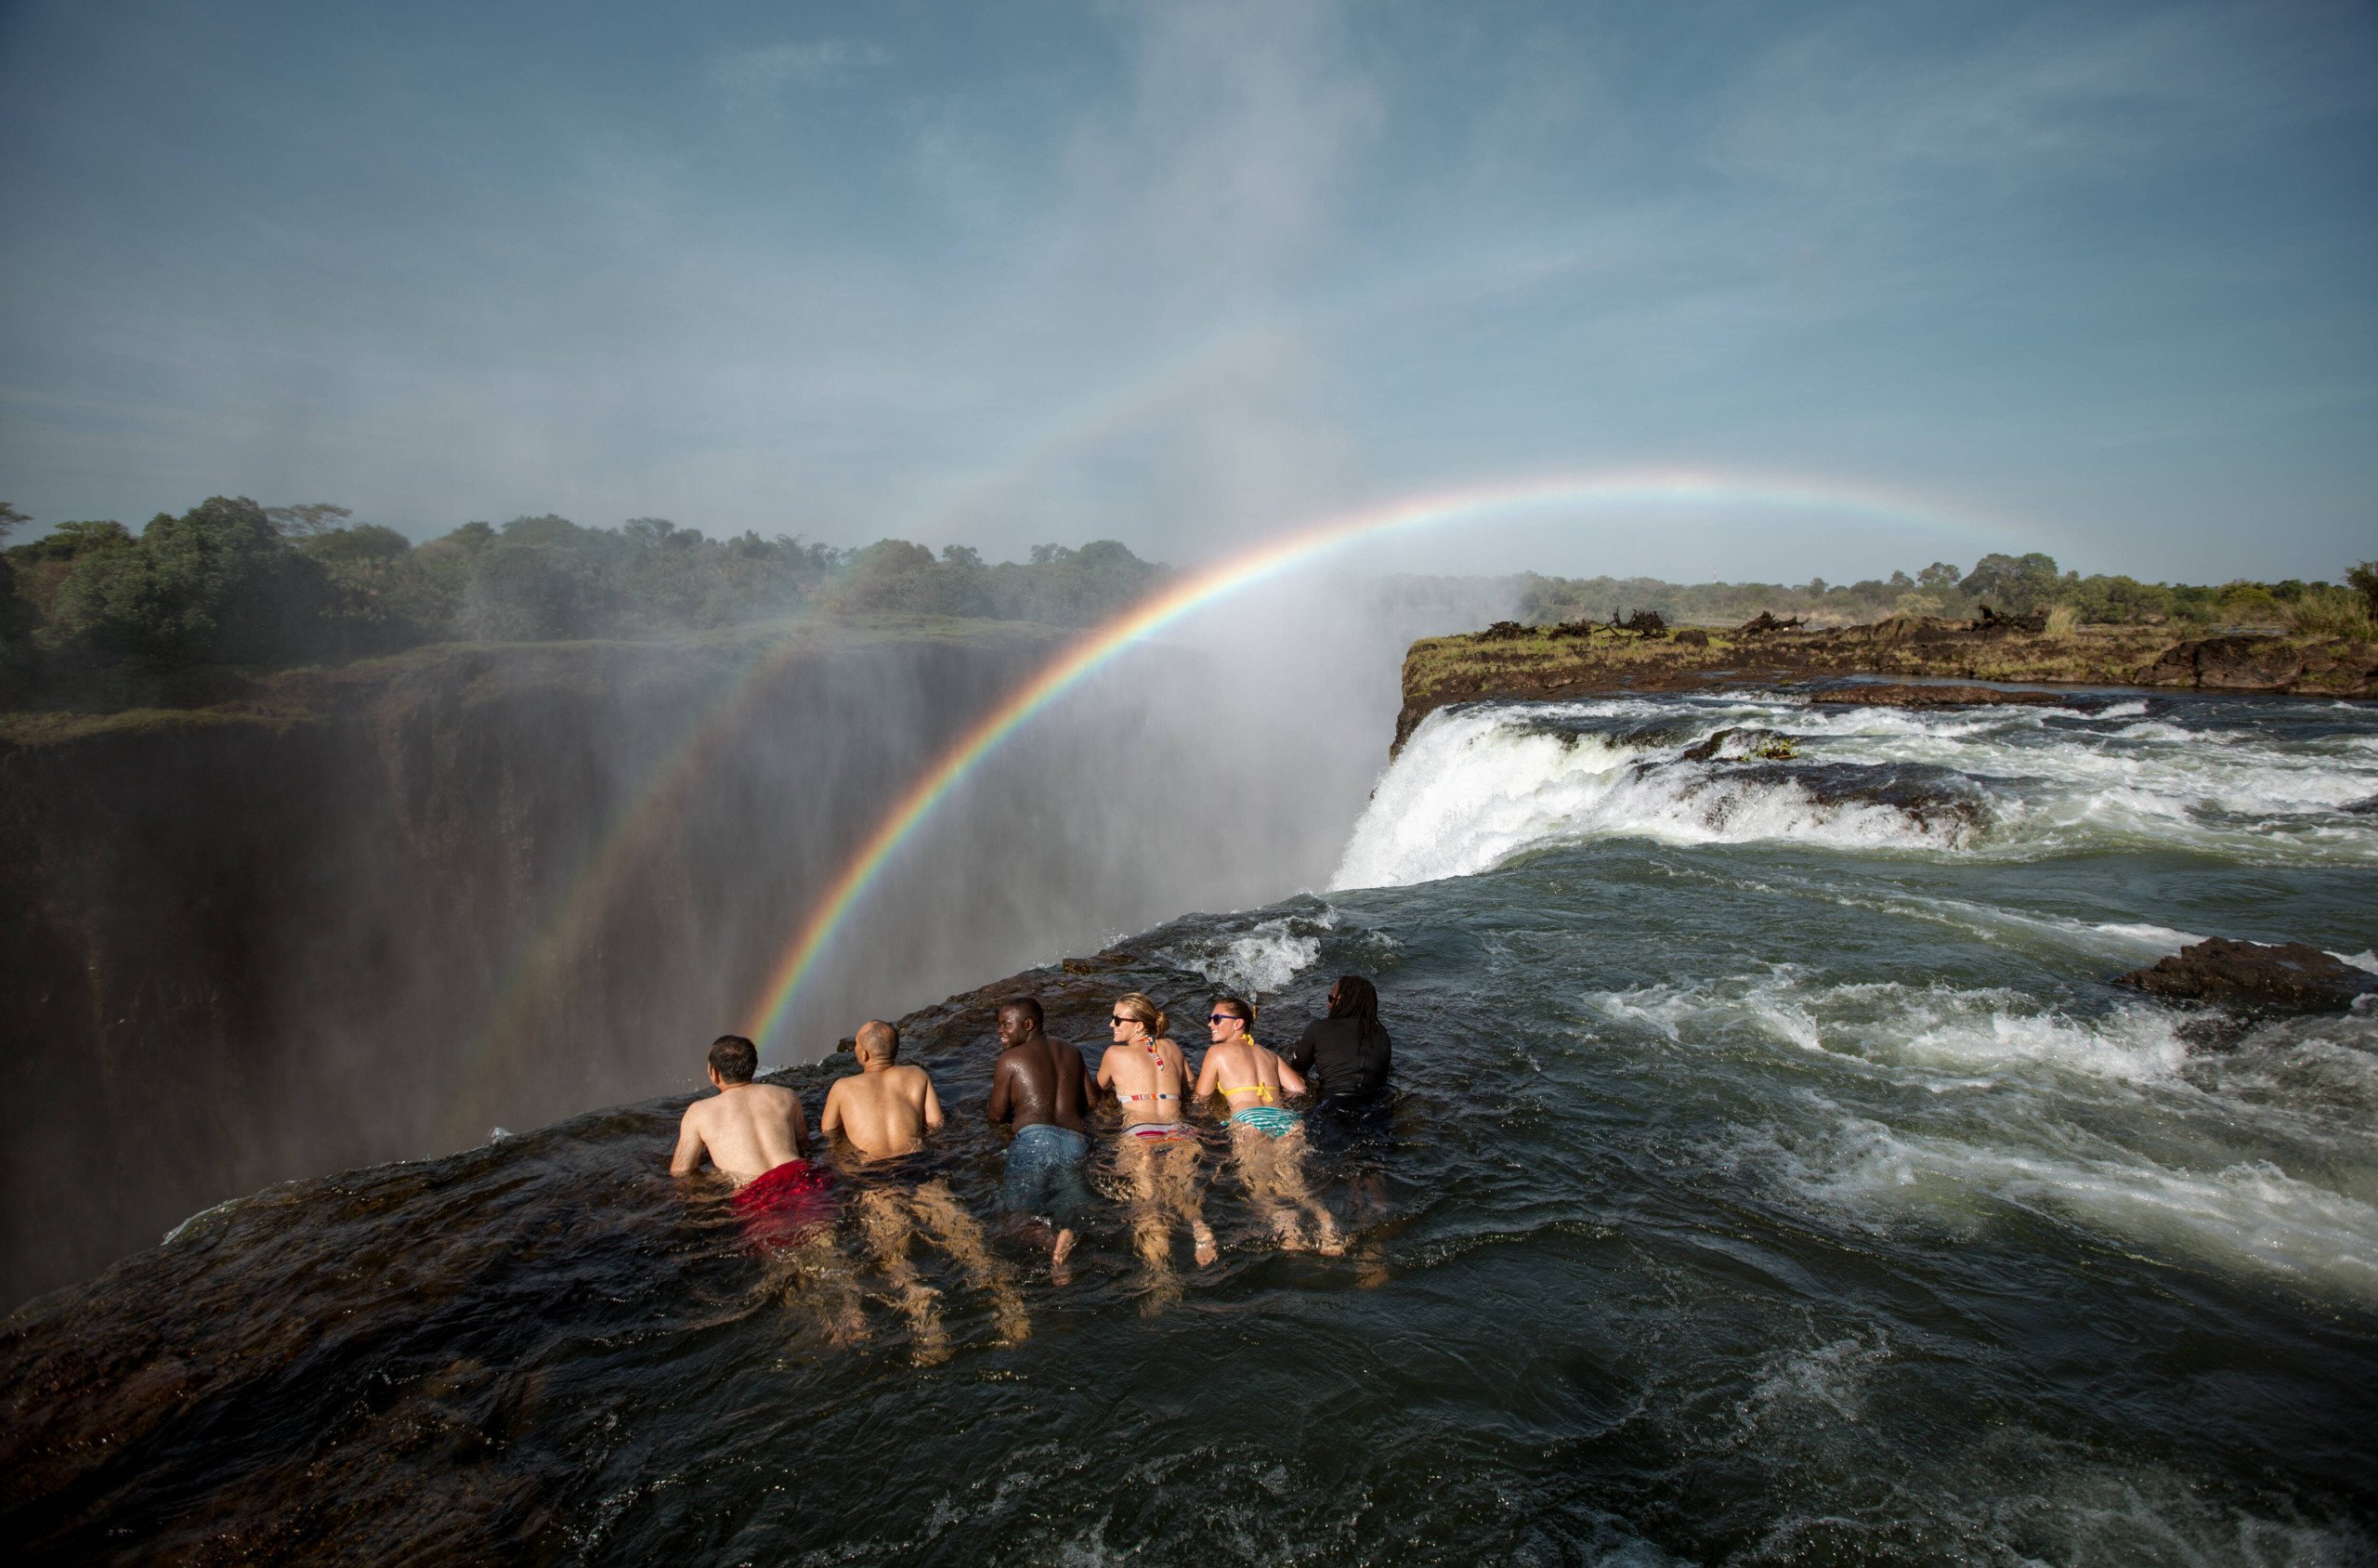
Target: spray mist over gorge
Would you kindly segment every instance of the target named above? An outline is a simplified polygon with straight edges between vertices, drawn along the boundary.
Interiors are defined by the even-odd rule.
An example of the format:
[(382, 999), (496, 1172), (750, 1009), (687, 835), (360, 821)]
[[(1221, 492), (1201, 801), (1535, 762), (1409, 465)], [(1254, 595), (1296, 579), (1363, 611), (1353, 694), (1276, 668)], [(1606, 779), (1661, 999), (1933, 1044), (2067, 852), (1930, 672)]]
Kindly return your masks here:
[[(27, 924), (4, 959), (27, 1044), (7, 1065), (18, 1103), (55, 1099), (59, 1114), (15, 1125), (7, 1137), (7, 1290), (12, 1300), (81, 1277), (205, 1206), (281, 1180), (453, 1150), (591, 1108), (699, 1083), (699, 1051), (714, 1033), (745, 1027), (772, 964), (892, 797), (984, 712), (1067, 647), (1074, 634), (1005, 622), (907, 629), (830, 621), (673, 642), (432, 649), (327, 684), (318, 717), (298, 724), (163, 725), (7, 753), (7, 862)], [(1238, 909), (1324, 881), (1385, 756), (1403, 641), (1466, 622), (1480, 607), (1390, 608), (1303, 580), (1247, 596), (1109, 662), (994, 752), (888, 863), (811, 970), (768, 1052), (772, 1062), (815, 1062), (867, 1016), (895, 1016), (947, 993), (1196, 908)], [(96, 1065), (107, 1105), (56, 1096), (59, 1080)]]

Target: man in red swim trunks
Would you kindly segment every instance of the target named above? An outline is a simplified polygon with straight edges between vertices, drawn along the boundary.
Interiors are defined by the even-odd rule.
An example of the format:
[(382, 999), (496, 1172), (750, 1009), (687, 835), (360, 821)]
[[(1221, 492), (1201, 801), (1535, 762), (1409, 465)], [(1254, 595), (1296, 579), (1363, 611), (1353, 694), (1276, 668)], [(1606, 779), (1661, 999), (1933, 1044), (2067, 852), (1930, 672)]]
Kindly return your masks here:
[(832, 1217), (828, 1176), (808, 1165), (804, 1110), (796, 1093), (782, 1087), (754, 1083), (758, 1053), (751, 1039), (727, 1034), (710, 1047), (708, 1075), (718, 1094), (691, 1104), (684, 1115), (671, 1174), (683, 1177), (699, 1171), (704, 1157), (738, 1185), (733, 1201), (752, 1244), (769, 1249), (802, 1242)]

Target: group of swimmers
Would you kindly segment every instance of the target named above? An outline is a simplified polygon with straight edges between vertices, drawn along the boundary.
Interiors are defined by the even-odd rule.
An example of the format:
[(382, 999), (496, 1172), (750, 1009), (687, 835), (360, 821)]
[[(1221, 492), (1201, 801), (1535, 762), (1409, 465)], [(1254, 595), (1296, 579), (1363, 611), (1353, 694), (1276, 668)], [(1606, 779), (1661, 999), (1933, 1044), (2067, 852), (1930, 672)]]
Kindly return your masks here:
[[(1328, 1012), (1282, 1054), (1254, 1040), (1255, 1008), (1235, 995), (1214, 997), (1205, 1016), (1210, 1041), (1194, 1076), (1163, 1009), (1138, 991), (1117, 998), (1108, 1020), (1112, 1039), (1093, 1073), (1079, 1050), (1048, 1036), (1040, 1001), (1026, 995), (1001, 1001), (996, 1014), (1000, 1045), (985, 1116), (1011, 1129), (1001, 1197), (1013, 1223), (1037, 1223), (1049, 1248), (1052, 1282), (1064, 1285), (1082, 1222), (1095, 1204), (1087, 1178), (1093, 1115), (1109, 1096), (1117, 1107), (1116, 1169), (1127, 1185), (1133, 1242), (1158, 1303), (1174, 1292), (1169, 1263), (1174, 1218), (1185, 1223), (1201, 1268), (1218, 1255), (1198, 1196), (1196, 1110), (1217, 1111), (1251, 1203), (1284, 1248), (1342, 1251), (1338, 1223), (1307, 1185), (1301, 1164), (1310, 1135), (1334, 1143), (1382, 1107), (1392, 1052), (1370, 981), (1348, 974), (1331, 990)], [(819, 1138), (846, 1146), (845, 1169), (860, 1178), (856, 1207), (861, 1235), (912, 1326), (921, 1360), (947, 1353), (932, 1298), (907, 1257), (908, 1237), (922, 1229), (993, 1299), (1003, 1340), (1029, 1332), (1010, 1270), (987, 1249), (981, 1228), (919, 1156), (946, 1120), (933, 1080), (921, 1068), (898, 1062), (899, 1034), (892, 1024), (869, 1020), (852, 1042), (858, 1071), (831, 1083), (818, 1122)], [(839, 1290), (838, 1338), (864, 1335), (856, 1291), (831, 1242), (832, 1183), (814, 1163), (801, 1100), (790, 1089), (756, 1082), (757, 1049), (742, 1036), (723, 1036), (710, 1047), (708, 1077), (719, 1092), (686, 1108), (671, 1169), (682, 1177), (709, 1163), (738, 1184), (733, 1202), (753, 1242), (767, 1249), (800, 1248)], [(1287, 1102), (1310, 1097), (1304, 1114)]]

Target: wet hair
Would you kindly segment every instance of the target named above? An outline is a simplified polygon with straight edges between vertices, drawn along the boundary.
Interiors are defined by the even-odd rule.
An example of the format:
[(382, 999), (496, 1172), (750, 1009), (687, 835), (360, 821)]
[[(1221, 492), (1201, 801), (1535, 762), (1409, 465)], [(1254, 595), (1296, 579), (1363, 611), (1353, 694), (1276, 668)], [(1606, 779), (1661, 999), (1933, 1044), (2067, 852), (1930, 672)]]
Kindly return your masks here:
[(1328, 1017), (1351, 1019), (1355, 1023), (1358, 1039), (1366, 1046), (1385, 1039), (1387, 1034), (1378, 1018), (1378, 996), (1372, 982), (1362, 976), (1350, 974), (1339, 977), (1333, 989), (1328, 1007)]
[(751, 1081), (756, 1073), (759, 1056), (755, 1046), (748, 1038), (729, 1034), (717, 1038), (709, 1049), (708, 1063), (724, 1083), (739, 1084)]
[(1248, 1002), (1235, 996), (1226, 994), (1216, 996), (1209, 1004), (1209, 1012), (1222, 1012), (1240, 1019), (1250, 1033), (1255, 1015), (1255, 1009)]
[(999, 1012), (1013, 1008), (1023, 1013), (1029, 1018), (1036, 1028), (1044, 1026), (1045, 1021), (1042, 1006), (1036, 997), (1026, 995), (1018, 995), (1003, 1000), (999, 1005)]
[(880, 1020), (870, 1020), (861, 1026), (856, 1037), (855, 1047), (864, 1049), (870, 1055), (888, 1064), (896, 1061), (899, 1046), (899, 1035), (895, 1026)]
[(1117, 999), (1113, 1009), (1114, 1013), (1143, 1024), (1152, 1039), (1162, 1037), (1166, 1032), (1169, 1022), (1168, 1014), (1146, 995), (1135, 991), (1127, 993)]

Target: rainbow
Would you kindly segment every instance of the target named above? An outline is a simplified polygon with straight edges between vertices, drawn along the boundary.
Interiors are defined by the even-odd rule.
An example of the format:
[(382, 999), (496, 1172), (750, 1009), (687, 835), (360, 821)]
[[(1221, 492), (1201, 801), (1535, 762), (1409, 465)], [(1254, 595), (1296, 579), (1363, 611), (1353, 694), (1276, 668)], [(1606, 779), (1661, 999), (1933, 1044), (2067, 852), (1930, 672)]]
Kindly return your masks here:
[(447, 1146), (463, 1147), (478, 1141), (462, 1120), (481, 1109), (509, 1041), (521, 1037), (529, 1007), (542, 994), (536, 983), (555, 962), (580, 946), (609, 906), (620, 882), (672, 821), (686, 792), (741, 724), (752, 699), (765, 689), (765, 677), (817, 645), (806, 622), (795, 624), (736, 675), (722, 682), (709, 701), (694, 713), (676, 740), (602, 830), (501, 985), (494, 1006), (467, 1059), (471, 1065), (449, 1097), (440, 1135)]
[(1464, 521), (1623, 505), (1731, 505), (1870, 517), (1895, 525), (2006, 539), (2012, 530), (1865, 488), (1684, 471), (1634, 472), (1557, 477), (1423, 494), (1323, 519), (1189, 574), (1070, 647), (968, 729), (898, 797), (824, 892), (773, 967), (743, 1031), (766, 1051), (786, 1022), (792, 1001), (842, 923), (905, 842), (994, 749), (1052, 702), (1122, 650), (1233, 593), (1352, 542), (1397, 531)]

